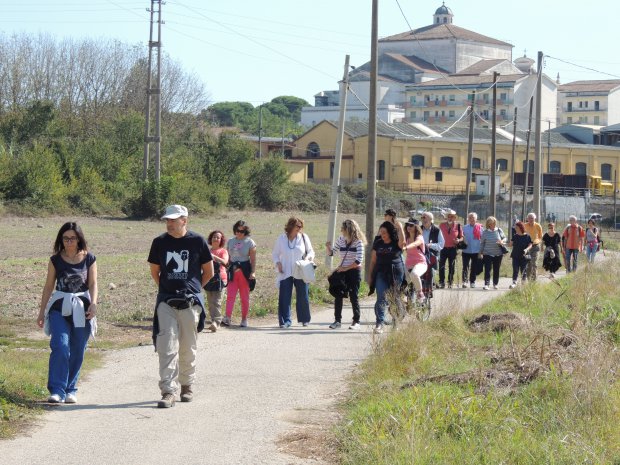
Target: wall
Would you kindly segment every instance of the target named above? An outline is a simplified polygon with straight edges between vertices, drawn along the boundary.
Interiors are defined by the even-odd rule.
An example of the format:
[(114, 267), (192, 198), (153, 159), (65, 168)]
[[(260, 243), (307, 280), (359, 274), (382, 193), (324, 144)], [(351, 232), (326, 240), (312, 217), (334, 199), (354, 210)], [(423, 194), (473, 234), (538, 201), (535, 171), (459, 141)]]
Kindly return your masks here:
[(487, 44), (459, 39), (456, 44), (457, 56), (458, 58), (456, 62), (456, 73), (476, 63), (482, 59), (506, 59), (512, 62), (512, 48), (509, 46), (504, 46), (492, 44)]
[(610, 93), (608, 99), (608, 114), (607, 125), (611, 125), (620, 123), (620, 89), (616, 89), (616, 90)]

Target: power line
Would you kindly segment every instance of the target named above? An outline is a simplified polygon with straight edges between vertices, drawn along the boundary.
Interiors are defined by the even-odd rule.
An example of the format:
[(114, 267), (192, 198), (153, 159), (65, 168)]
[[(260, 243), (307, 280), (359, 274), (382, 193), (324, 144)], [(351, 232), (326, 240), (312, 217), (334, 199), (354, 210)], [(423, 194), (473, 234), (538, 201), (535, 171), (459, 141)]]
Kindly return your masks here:
[(618, 78), (620, 79), (620, 76), (602, 71), (574, 63), (570, 62), (566, 60), (555, 57), (550, 56), (545, 54), (545, 58), (548, 58), (554, 60), (580, 68), (593, 72), (613, 77)]

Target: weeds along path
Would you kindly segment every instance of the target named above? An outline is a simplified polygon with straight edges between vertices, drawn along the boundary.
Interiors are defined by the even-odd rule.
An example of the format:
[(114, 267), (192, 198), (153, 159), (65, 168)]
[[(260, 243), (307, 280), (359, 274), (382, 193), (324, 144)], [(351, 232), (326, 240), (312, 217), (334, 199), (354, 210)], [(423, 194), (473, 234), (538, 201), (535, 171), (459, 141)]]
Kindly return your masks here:
[[(351, 312), (350, 307), (344, 307), (343, 329), (331, 330), (327, 327), (333, 320), (333, 309), (314, 310), (312, 324), (306, 328), (296, 325), (288, 330), (280, 330), (276, 324), (267, 322), (245, 329), (220, 329), (216, 334), (204, 333), (199, 336), (198, 370), (194, 403), (178, 403), (172, 409), (157, 409), (158, 391), (158, 361), (151, 345), (109, 353), (104, 366), (82, 381), (78, 392), (80, 404), (53, 407), (26, 436), (0, 443), (0, 463), (7, 465), (88, 464), (92, 465), (177, 463), (192, 464), (267, 464), (272, 465), (325, 463), (330, 435), (329, 428), (337, 418), (334, 414), (336, 400), (346, 388), (346, 378), (370, 352), (375, 341), (372, 331), (374, 323), (373, 297), (362, 301), (362, 329), (358, 331), (347, 330)], [(509, 281), (502, 278), (500, 291), (484, 291), (480, 288), (443, 290), (436, 293), (433, 313), (439, 315), (466, 309), (498, 296), (507, 290)]]

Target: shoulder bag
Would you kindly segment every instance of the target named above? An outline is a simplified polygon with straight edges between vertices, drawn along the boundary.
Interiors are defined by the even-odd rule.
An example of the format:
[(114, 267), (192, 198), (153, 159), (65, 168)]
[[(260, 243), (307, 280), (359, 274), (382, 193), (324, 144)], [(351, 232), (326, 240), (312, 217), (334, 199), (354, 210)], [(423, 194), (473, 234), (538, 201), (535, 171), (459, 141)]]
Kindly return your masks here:
[(306, 259), (308, 253), (308, 249), (304, 233), (302, 233), (302, 238), (304, 242), (305, 252), (301, 260), (296, 260), (293, 272), (293, 277), (296, 279), (300, 279), (307, 283), (311, 283), (316, 281), (316, 277), (315, 272), (316, 265), (311, 261)]

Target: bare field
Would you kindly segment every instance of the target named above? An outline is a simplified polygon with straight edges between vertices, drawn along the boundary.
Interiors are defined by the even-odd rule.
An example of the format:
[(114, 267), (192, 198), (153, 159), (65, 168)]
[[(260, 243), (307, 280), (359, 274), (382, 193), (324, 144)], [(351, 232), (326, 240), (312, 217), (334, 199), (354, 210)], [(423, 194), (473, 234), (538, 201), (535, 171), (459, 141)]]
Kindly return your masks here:
[[(0, 321), (12, 322), (11, 326), (20, 334), (29, 334), (37, 330), (34, 323), (38, 310), (48, 262), (57, 231), (64, 222), (75, 221), (82, 226), (92, 252), (97, 256), (99, 277), (100, 300), (99, 317), (103, 339), (126, 340), (126, 332), (135, 333), (134, 329), (145, 329), (149, 327), (156, 293), (156, 289), (150, 277), (146, 260), (152, 239), (166, 230), (162, 221), (139, 221), (116, 218), (64, 217), (34, 218), (4, 217), (0, 228), (0, 293), (5, 297), (0, 303)], [(271, 260), (271, 250), (287, 219), (294, 213), (304, 219), (306, 232), (310, 238), (317, 254), (316, 264), (324, 265), (324, 247), (328, 225), (328, 214), (303, 214), (287, 212), (244, 212), (224, 213), (208, 217), (192, 217), (190, 212), (189, 229), (205, 236), (214, 229), (222, 230), (227, 238), (232, 237), (232, 226), (239, 218), (248, 221), (252, 231), (252, 237), (257, 244), (257, 286), (251, 297), (251, 311), (254, 315), (263, 316), (277, 311), (277, 290), (275, 286), (275, 274)], [(312, 287), (311, 298), (316, 301), (329, 300), (324, 277), (327, 271), (323, 265), (316, 270), (320, 283)], [(346, 215), (357, 220), (364, 229), (364, 218), (360, 215)], [(339, 215), (338, 221), (342, 221), (344, 215)]]

